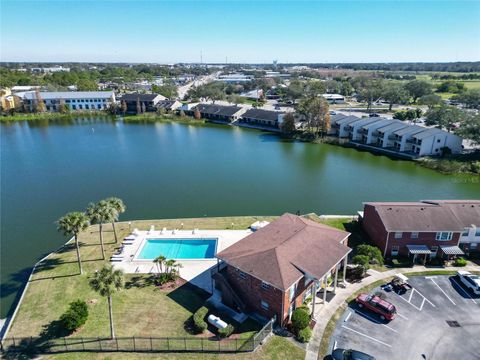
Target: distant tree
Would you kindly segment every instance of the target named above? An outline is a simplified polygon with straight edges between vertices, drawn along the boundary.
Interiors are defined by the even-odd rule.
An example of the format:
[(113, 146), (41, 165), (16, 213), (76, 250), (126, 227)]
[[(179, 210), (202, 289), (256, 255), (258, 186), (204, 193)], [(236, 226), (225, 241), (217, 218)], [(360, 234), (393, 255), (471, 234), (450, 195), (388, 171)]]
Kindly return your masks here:
[(83, 271), (79, 247), (78, 236), (81, 232), (86, 230), (90, 224), (87, 216), (82, 212), (70, 212), (65, 215), (58, 220), (58, 230), (69, 236), (73, 235), (75, 243), (78, 263), (80, 274), (83, 274)]
[(94, 91), (98, 89), (97, 83), (93, 80), (85, 79), (79, 79), (76, 85), (78, 91)]
[(304, 85), (301, 81), (297, 80), (292, 80), (289, 85), (287, 89), (286, 94), (287, 98), (293, 102), (295, 104), (297, 100), (299, 100), (304, 94)]
[(461, 93), (465, 91), (466, 89), (464, 83), (459, 82), (450, 80), (449, 81), (445, 81), (438, 85), (437, 87), (437, 91), (443, 93), (449, 93), (447, 92), (454, 93)]
[(166, 81), (163, 85), (159, 86), (155, 85), (152, 85), (152, 92), (160, 94), (165, 97), (169, 99), (173, 99), (177, 98), (178, 94), (178, 90), (176, 85), (172, 82), (170, 81)]
[(141, 114), (141, 108), (140, 99), (138, 98), (137, 97), (136, 110), (137, 115)]
[(115, 243), (117, 243), (118, 242), (116, 230), (115, 226), (115, 222), (118, 221), (118, 216), (126, 211), (126, 207), (124, 203), (120, 198), (115, 197), (111, 197), (104, 200), (114, 209), (116, 213), (112, 214), (112, 228), (114, 233)]
[(326, 88), (325, 83), (321, 81), (316, 80), (314, 81), (309, 81), (306, 86), (305, 91), (305, 95), (308, 97), (315, 97), (320, 96), (326, 92)]
[(118, 218), (118, 214), (115, 208), (111, 204), (104, 200), (102, 200), (95, 204), (91, 203), (87, 208), (86, 213), (89, 218), (91, 223), (99, 225), (99, 233), (101, 248), (102, 255), (102, 259), (105, 259), (105, 254), (103, 236), (103, 224), (110, 223), (114, 221)]
[(146, 106), (145, 102), (142, 102), (142, 113), (145, 113), (146, 111)]
[(235, 104), (236, 105), (245, 103), (245, 101), (246, 101), (244, 97), (234, 94), (227, 96), (227, 100), (231, 103)]
[(405, 85), (405, 88), (413, 99), (414, 102), (416, 102), (418, 98), (432, 93), (432, 87), (430, 83), (422, 80), (412, 80)]
[(299, 104), (298, 108), (298, 112), (305, 117), (307, 125), (308, 131), (314, 129), (314, 134), (317, 136), (326, 134), (330, 129), (330, 121), (329, 106), (327, 101), (322, 97), (318, 97), (312, 98), (303, 99)]
[(347, 81), (342, 81), (341, 89), (340, 94), (344, 96), (350, 96), (353, 94), (354, 90), (353, 86)]
[(35, 92), (34, 108), (34, 112), (36, 112), (41, 113), (46, 111), (46, 106), (44, 100), (43, 100), (39, 89), (36, 89)]
[(115, 338), (114, 324), (113, 322), (112, 295), (116, 292), (120, 290), (124, 287), (124, 276), (122, 270), (114, 270), (111, 265), (106, 265), (98, 271), (94, 273), (93, 277), (90, 281), (90, 285), (94, 291), (98, 292), (102, 296), (108, 299), (109, 312), (111, 339)]
[(58, 99), (58, 105), (59, 103), (58, 111), (63, 114), (68, 113), (70, 110), (69, 106), (64, 102), (66, 101), (62, 98)]
[(294, 116), (292, 112), (289, 112), (284, 115), (283, 120), (280, 127), (283, 133), (289, 134), (295, 131), (295, 120)]
[(431, 109), (436, 106), (441, 104), (442, 102), (442, 98), (439, 96), (435, 94), (429, 94), (427, 95), (423, 95), (423, 96), (419, 98), (418, 102), (419, 104), (428, 106), (428, 109)]
[(121, 111), (123, 114), (124, 115), (126, 114), (127, 110), (127, 105), (125, 100), (122, 100), (121, 103)]
[(196, 120), (200, 120), (201, 118), (201, 114), (198, 108), (195, 108), (194, 113), (194, 117)]
[(459, 95), (454, 96), (452, 99), (457, 101), (460, 103), (464, 104), (466, 107), (474, 109), (480, 109), (480, 89), (470, 89), (465, 92)]
[(446, 129), (450, 132), (454, 127), (454, 123), (460, 123), (466, 119), (466, 113), (458, 108), (453, 106), (442, 105), (438, 107), (427, 111), (426, 116), (426, 124), (430, 126), (434, 125), (442, 129)]
[(364, 82), (359, 88), (357, 92), (359, 100), (367, 103), (367, 111), (370, 111), (373, 103), (377, 101), (382, 97), (383, 91), (383, 81), (376, 79), (369, 79)]
[(474, 115), (466, 114), (464, 119), (460, 123), (459, 129), (455, 131), (456, 134), (472, 141), (476, 145), (480, 145), (480, 115)]
[(405, 89), (400, 83), (396, 82), (388, 82), (384, 84), (383, 91), (383, 96), (382, 94), (383, 99), (389, 103), (389, 109), (391, 112), (393, 104), (403, 104), (408, 100), (409, 96)]

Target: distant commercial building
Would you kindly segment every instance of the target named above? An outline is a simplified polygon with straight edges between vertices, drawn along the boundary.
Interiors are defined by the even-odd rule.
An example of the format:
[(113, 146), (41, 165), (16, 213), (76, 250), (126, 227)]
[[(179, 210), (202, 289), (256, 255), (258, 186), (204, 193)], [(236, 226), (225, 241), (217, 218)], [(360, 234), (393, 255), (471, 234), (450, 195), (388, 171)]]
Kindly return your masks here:
[(30, 86), (13, 86), (11, 89), (11, 90), (13, 93), (30, 91), (34, 91), (41, 88), (40, 86), (32, 85)]
[(264, 98), (264, 93), (262, 89), (256, 89), (239, 95), (242, 97), (252, 100), (259, 100)]
[(70, 68), (68, 68), (61, 66), (54, 66), (52, 67), (34, 67), (30, 69), (31, 72), (36, 73), (45, 73), (64, 72), (70, 72)]
[(343, 95), (337, 94), (322, 94), (323, 97), (331, 104), (338, 104), (345, 103), (345, 98)]
[(44, 102), (46, 110), (52, 112), (59, 111), (61, 106), (64, 105), (68, 106), (70, 110), (74, 111), (79, 110), (83, 111), (102, 110), (106, 109), (110, 103), (115, 103), (115, 94), (111, 91), (85, 91), (83, 92), (39, 92), (40, 99), (38, 99), (36, 92), (27, 92), (23, 94), (23, 99), (24, 107), (29, 111), (35, 111), (39, 100)]
[(229, 74), (227, 75), (220, 75), (218, 79), (218, 81), (224, 82), (227, 83), (244, 83), (252, 81), (253, 77), (249, 75), (239, 74)]

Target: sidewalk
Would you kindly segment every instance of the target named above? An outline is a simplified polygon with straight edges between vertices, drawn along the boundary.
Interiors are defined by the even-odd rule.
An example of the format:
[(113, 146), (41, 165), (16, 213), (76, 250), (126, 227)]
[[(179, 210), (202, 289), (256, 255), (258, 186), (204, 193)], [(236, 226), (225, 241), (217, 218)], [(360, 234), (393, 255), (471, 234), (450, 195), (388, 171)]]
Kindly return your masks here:
[(315, 314), (315, 318), (317, 322), (313, 332), (312, 338), (307, 346), (306, 355), (306, 360), (317, 360), (324, 331), (330, 319), (337, 310), (345, 301), (349, 297), (357, 291), (366, 286), (380, 280), (393, 276), (398, 273), (402, 273), (406, 274), (414, 272), (452, 271), (464, 270), (469, 271), (480, 271), (480, 266), (472, 265), (467, 265), (469, 266), (461, 267), (427, 268), (423, 266), (416, 266), (412, 268), (397, 268), (383, 272), (379, 272), (371, 269), (366, 272), (371, 276), (369, 276), (358, 283), (350, 284), (345, 288), (341, 288), (337, 287), (336, 293), (332, 300), (325, 306), (318, 304)]

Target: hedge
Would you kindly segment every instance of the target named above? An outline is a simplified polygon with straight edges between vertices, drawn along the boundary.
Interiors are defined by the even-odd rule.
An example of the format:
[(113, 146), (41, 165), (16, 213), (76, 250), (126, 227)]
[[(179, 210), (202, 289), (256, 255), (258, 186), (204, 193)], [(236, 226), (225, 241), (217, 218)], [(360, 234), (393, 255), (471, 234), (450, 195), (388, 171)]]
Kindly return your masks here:
[(311, 339), (312, 335), (312, 330), (308, 327), (305, 328), (299, 331), (298, 336), (298, 340), (303, 343), (305, 343), (309, 341)]
[(222, 328), (218, 330), (218, 333), (221, 338), (226, 338), (230, 336), (233, 332), (234, 331), (234, 327), (230, 324), (225, 328)]
[(199, 333), (203, 333), (207, 328), (208, 326), (204, 319), (208, 312), (208, 308), (204, 306), (202, 306), (194, 313), (193, 317), (193, 321), (195, 330)]
[(298, 308), (293, 312), (291, 320), (292, 322), (292, 326), (298, 334), (300, 330), (304, 329), (309, 326), (310, 322), (310, 317), (309, 313), (304, 309), (306, 308)]

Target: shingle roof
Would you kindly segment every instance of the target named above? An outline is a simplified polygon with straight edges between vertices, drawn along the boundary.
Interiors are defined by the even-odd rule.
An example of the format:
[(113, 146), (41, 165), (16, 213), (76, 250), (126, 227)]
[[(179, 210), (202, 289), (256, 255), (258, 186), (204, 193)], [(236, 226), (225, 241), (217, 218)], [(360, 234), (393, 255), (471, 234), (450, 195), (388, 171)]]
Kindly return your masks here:
[(160, 108), (169, 109), (172, 105), (176, 103), (176, 100), (162, 100), (158, 102), (157, 105)]
[(136, 100), (143, 101), (153, 101), (159, 97), (160, 101), (166, 98), (159, 94), (143, 94), (131, 93), (129, 94), (124, 94), (121, 98), (122, 101), (138, 101)]
[(480, 219), (480, 200), (458, 200), (456, 201), (425, 201), (417, 202), (365, 203), (365, 205), (370, 205), (375, 208), (387, 231), (391, 232), (396, 231), (402, 232), (423, 231), (427, 232), (438, 231), (448, 231), (459, 232), (472, 224), (479, 223)]
[(195, 108), (199, 110), (201, 114), (202, 113), (214, 115), (227, 116), (232, 116), (234, 115), (241, 110), (241, 108), (237, 106), (227, 106), (211, 104), (200, 104), (195, 107)]
[(409, 134), (413, 134), (418, 133), (425, 130), (426, 128), (416, 125), (410, 125), (405, 128), (400, 129), (393, 132), (396, 135), (401, 136)]
[(423, 139), (428, 137), (433, 136), (437, 134), (444, 133), (444, 131), (439, 129), (433, 128), (429, 128), (431, 129), (424, 129), (424, 131), (422, 131), (411, 136), (417, 139)]
[(384, 133), (388, 131), (393, 131), (404, 128), (408, 127), (409, 125), (398, 120), (393, 120), (392, 123), (382, 127), (378, 128), (377, 131)]
[(352, 250), (340, 242), (348, 237), (349, 233), (297, 216), (286, 213), (274, 221), (219, 253), (217, 257), (225, 261), (229, 264), (282, 290), (286, 290), (306, 273), (318, 279), (323, 276)]
[(278, 116), (283, 113), (274, 111), (259, 109), (252, 109), (254, 108), (247, 110), (242, 116), (242, 117), (247, 118), (252, 118), (260, 120), (274, 121), (278, 120)]
[(341, 119), (335, 122), (338, 124), (343, 125), (347, 125), (353, 122), (360, 120), (361, 118), (358, 117), (353, 115), (350, 115), (345, 118)]

